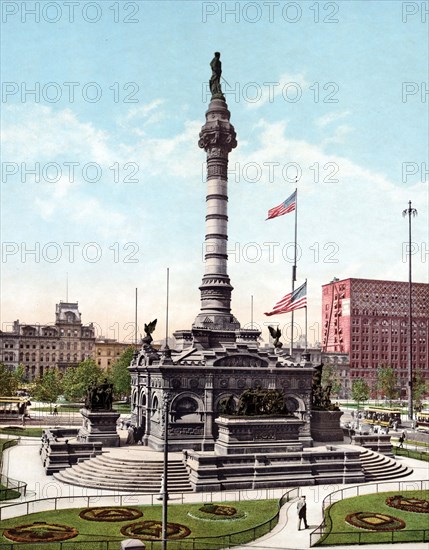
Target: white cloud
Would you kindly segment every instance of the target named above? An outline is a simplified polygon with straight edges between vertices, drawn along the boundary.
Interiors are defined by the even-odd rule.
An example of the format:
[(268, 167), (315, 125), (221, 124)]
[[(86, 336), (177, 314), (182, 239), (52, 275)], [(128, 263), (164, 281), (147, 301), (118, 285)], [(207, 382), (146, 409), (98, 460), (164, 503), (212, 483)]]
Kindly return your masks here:
[[(249, 295), (255, 296), (255, 322), (264, 323), (263, 311), (270, 307), (289, 289), (291, 265), (282, 253), (285, 246), (293, 241), (293, 216), (288, 215), (265, 223), (266, 211), (285, 199), (296, 185), (284, 179), (283, 167), (292, 161), (303, 170), (298, 184), (299, 202), (298, 238), (301, 252), (298, 267), (299, 281), (307, 276), (309, 283), (309, 327), (320, 320), (320, 287), (335, 276), (406, 279), (406, 267), (401, 256), (403, 243), (407, 237), (407, 226), (400, 216), (410, 197), (420, 213), (413, 226), (415, 243), (427, 242), (427, 186), (421, 182), (404, 188), (381, 173), (369, 170), (352, 159), (326, 152), (325, 145), (348, 133), (341, 125), (337, 128), (326, 122), (323, 140), (318, 142), (290, 139), (287, 120), (271, 123), (261, 118), (254, 126), (251, 139), (241, 143), (230, 155), (230, 169), (237, 169), (238, 179), (231, 175), (229, 187), (229, 247), (232, 251), (229, 264), (229, 272), (233, 286), (233, 311), (244, 325), (249, 319)], [(145, 287), (152, 289), (146, 299), (146, 310), (155, 314), (165, 297), (158, 278), (169, 261), (177, 277), (177, 300), (193, 304), (191, 311), (177, 306), (173, 329), (188, 327), (197, 313), (199, 293), (197, 288), (204, 270), (199, 239), (203, 241), (205, 208), (202, 175), (205, 154), (196, 144), (202, 121), (188, 120), (180, 131), (165, 138), (142, 137), (133, 147), (123, 143), (120, 134), (99, 131), (95, 125), (82, 123), (72, 111), (55, 112), (50, 109), (35, 107), (36, 115), (24, 107), (15, 110), (14, 117), (17, 128), (6, 125), (7, 151), (31, 151), (31, 158), (61, 161), (67, 157), (68, 146), (72, 147), (77, 159), (85, 160), (89, 148), (110, 165), (114, 159), (121, 163), (131, 159), (138, 164), (142, 184), (122, 187), (125, 206), (113, 186), (103, 182), (92, 186), (80, 179), (72, 184), (63, 178), (55, 185), (42, 186), (36, 200), (23, 194), (22, 199), (32, 213), (32, 223), (36, 228), (40, 219), (50, 224), (54, 234), (66, 222), (88, 242), (95, 238), (110, 239), (109, 243), (124, 240), (137, 241), (144, 253), (144, 263), (134, 268), (144, 275)], [(102, 277), (101, 268), (85, 266), (85, 281), (76, 292), (81, 300), (91, 304), (111, 287), (118, 288), (118, 296), (125, 300), (127, 286), (139, 284), (126, 264)], [(257, 182), (246, 181), (244, 166), (250, 162), (260, 166), (261, 176)], [(416, 256), (414, 268), (415, 280), (427, 279), (427, 265)], [(255, 263), (251, 255), (245, 256), (246, 244), (253, 242), (260, 247), (261, 256)], [(27, 120), (34, 131), (38, 120), (38, 141), (25, 126)], [(24, 271), (21, 265), (21, 271), (13, 275), (17, 279), (32, 272), (28, 265)], [(61, 135), (62, 147), (57, 148), (51, 132)], [(271, 262), (265, 243), (273, 243), (274, 257)], [(54, 156), (46, 158), (45, 140)], [(166, 211), (165, 202), (169, 200), (175, 211)], [(15, 288), (14, 282), (5, 280), (6, 288)], [(94, 291), (102, 278), (104, 282), (94, 296)], [(179, 200), (184, 209), (181, 213), (176, 207)], [(269, 163), (275, 177), (270, 181)], [(146, 111), (156, 113), (157, 104)]]
[(247, 108), (252, 109), (259, 109), (267, 103), (273, 103), (277, 97), (282, 97), (289, 101), (294, 101), (303, 91), (309, 84), (304, 74), (300, 73), (293, 74), (291, 73), (283, 73), (277, 81), (260, 83), (249, 83), (243, 86), (241, 94), (246, 103)]
[(332, 112), (317, 118), (315, 120), (316, 125), (320, 127), (324, 127), (337, 121), (338, 120), (348, 117), (350, 115), (350, 111), (344, 111), (340, 112)]

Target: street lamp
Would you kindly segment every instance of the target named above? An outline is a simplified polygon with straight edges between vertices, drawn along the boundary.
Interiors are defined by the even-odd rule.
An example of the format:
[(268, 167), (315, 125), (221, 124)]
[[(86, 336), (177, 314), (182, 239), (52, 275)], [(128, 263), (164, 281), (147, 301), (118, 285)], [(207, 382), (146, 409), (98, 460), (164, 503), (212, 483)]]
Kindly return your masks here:
[(412, 208), (410, 199), (407, 209), (403, 210), (403, 218), (408, 215), (409, 223), (409, 242), (408, 246), (409, 264), (409, 327), (408, 350), (408, 416), (411, 421), (413, 418), (413, 383), (412, 350), (413, 338), (412, 315), (412, 268), (411, 245), (411, 218), (417, 216), (417, 209)]
[(167, 550), (167, 540), (168, 504), (169, 495), (168, 494), (168, 429), (169, 421), (168, 417), (169, 411), (169, 406), (168, 399), (165, 395), (163, 409), (164, 421), (164, 438), (163, 461), (163, 471), (160, 495), (159, 494), (158, 500), (162, 500), (162, 550)]

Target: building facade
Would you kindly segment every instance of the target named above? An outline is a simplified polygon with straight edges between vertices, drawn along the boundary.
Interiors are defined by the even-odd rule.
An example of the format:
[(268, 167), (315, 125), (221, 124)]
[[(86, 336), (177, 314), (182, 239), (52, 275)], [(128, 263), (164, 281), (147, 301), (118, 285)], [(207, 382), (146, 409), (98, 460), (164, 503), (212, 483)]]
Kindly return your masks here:
[(120, 357), (123, 352), (131, 346), (135, 347), (130, 344), (124, 343), (119, 342), (114, 339), (112, 339), (101, 337), (96, 339), (95, 344), (95, 350), (94, 357), (97, 365), (104, 370), (106, 370)]
[(95, 349), (95, 330), (93, 324), (83, 325), (77, 302), (61, 302), (56, 307), (56, 316), (55, 323), (50, 325), (28, 324), (23, 324), (18, 321), (14, 322), (11, 331), (0, 331), (0, 359), (9, 369), (16, 369), (20, 364), (24, 366), (26, 378), (30, 381), (44, 374), (48, 369), (58, 367), (62, 373), (69, 367), (75, 367), (83, 360), (94, 357)]
[[(322, 286), (322, 302), (323, 352), (333, 354), (348, 354), (350, 381), (360, 378), (365, 379), (373, 388), (375, 383), (377, 367), (382, 366), (393, 367), (397, 374), (403, 396), (408, 383), (409, 294), (409, 286), (407, 282), (390, 281), (351, 278), (342, 280), (335, 279), (328, 284)], [(412, 283), (412, 364), (414, 372), (419, 371), (429, 379), (429, 355), (428, 351), (429, 333), (429, 284)]]

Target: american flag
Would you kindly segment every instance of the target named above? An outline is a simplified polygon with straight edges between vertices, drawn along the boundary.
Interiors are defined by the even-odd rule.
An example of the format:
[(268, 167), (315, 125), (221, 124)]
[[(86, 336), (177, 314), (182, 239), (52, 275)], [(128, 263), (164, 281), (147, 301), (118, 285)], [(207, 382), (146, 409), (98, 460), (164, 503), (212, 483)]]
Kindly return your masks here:
[(296, 209), (296, 204), (297, 190), (295, 190), (286, 200), (279, 205), (269, 210), (267, 220), (280, 216), (293, 211)]
[(297, 289), (290, 293), (286, 295), (279, 301), (275, 305), (272, 311), (264, 314), (268, 316), (277, 314), (281, 314), (290, 312), (294, 310), (303, 308), (307, 306), (307, 281)]

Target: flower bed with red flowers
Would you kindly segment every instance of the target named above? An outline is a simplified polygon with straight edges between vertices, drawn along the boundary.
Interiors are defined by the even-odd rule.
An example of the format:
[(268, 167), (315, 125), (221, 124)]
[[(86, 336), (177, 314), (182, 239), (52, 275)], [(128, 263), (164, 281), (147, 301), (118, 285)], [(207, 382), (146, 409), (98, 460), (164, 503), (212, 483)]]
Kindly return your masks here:
[(391, 507), (410, 512), (423, 513), (429, 513), (429, 501), (425, 499), (416, 498), (412, 497), (404, 497), (401, 495), (397, 495), (386, 498), (386, 504)]
[(107, 522), (121, 522), (134, 520), (143, 516), (143, 513), (137, 509), (133, 508), (113, 507), (93, 507), (82, 510), (78, 515), (83, 519), (90, 521)]
[(237, 514), (237, 509), (231, 506), (219, 505), (211, 503), (207, 503), (199, 509), (200, 511), (208, 514), (212, 514), (220, 516), (226, 516), (230, 517)]
[(403, 520), (387, 514), (372, 512), (358, 512), (347, 515), (345, 519), (347, 523), (348, 523), (355, 527), (373, 531), (392, 531), (402, 529), (406, 526), (405, 522)]
[(21, 525), (8, 529), (3, 532), (4, 536), (12, 541), (25, 543), (34, 542), (43, 542), (48, 543), (61, 541), (76, 537), (80, 533), (73, 527), (64, 525), (41, 522), (33, 522), (35, 523)]
[[(162, 522), (155, 520), (147, 520), (145, 521), (136, 522), (125, 526), (121, 528), (121, 534), (131, 538), (136, 538), (144, 540), (162, 540)], [(192, 532), (187, 526), (175, 523), (167, 523), (167, 539), (179, 539), (187, 537)]]
[(196, 511), (188, 512), (188, 515), (194, 519), (197, 519), (207, 521), (224, 521), (242, 519), (246, 517), (247, 515), (244, 511), (238, 510), (233, 506), (221, 505), (210, 503), (206, 503), (200, 508)]

